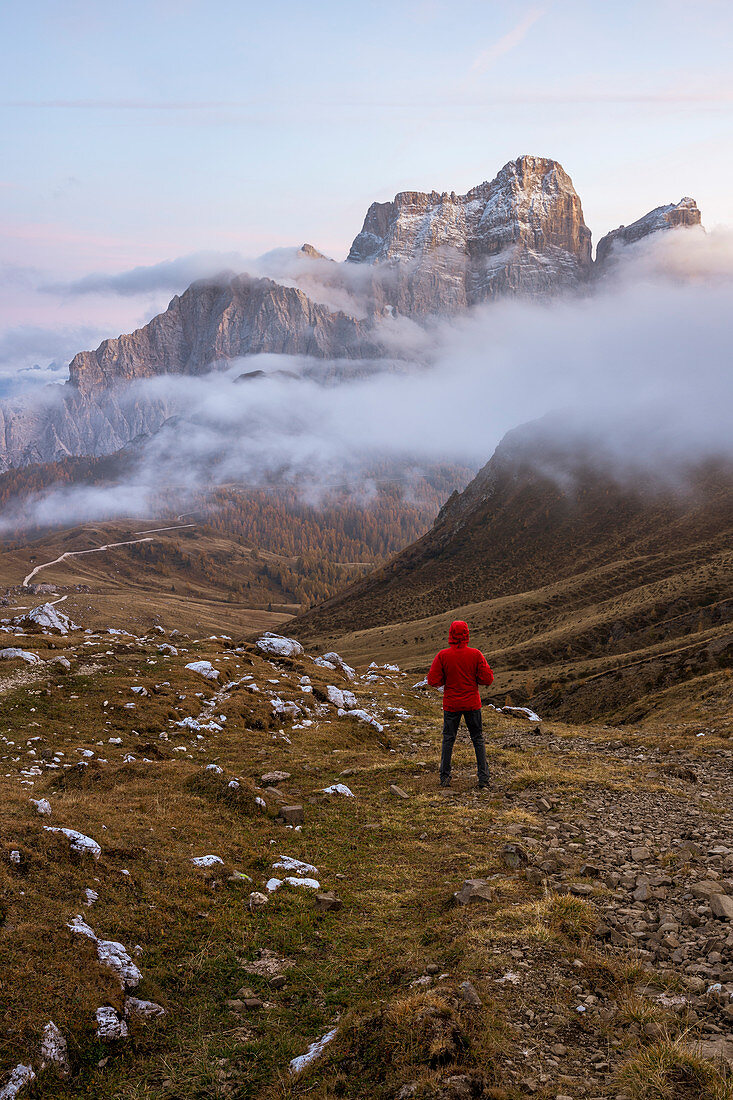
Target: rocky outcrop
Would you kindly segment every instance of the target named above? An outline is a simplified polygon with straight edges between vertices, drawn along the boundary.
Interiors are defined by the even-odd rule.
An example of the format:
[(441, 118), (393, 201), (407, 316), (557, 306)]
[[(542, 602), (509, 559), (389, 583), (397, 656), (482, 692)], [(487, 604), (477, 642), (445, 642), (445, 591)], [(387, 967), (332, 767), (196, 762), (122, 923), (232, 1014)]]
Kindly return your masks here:
[(525, 155), (503, 167), (495, 179), (470, 190), (467, 194), (402, 192), (392, 202), (372, 204), (348, 255), (348, 262), (375, 265), (374, 293), (376, 305), (386, 305), (406, 315), (453, 312), (503, 294), (523, 294), (537, 296), (579, 287), (591, 271), (591, 234), (584, 222), (581, 203), (568, 175), (556, 161)]
[(83, 397), (120, 383), (163, 374), (200, 374), (232, 359), (265, 352), (329, 358), (357, 359), (380, 353), (361, 322), (343, 313), (329, 311), (325, 306), (316, 304), (297, 288), (282, 286), (268, 279), (226, 275), (217, 279), (195, 282), (183, 295), (174, 297), (167, 310), (133, 333), (103, 342), (96, 351), (79, 353), (70, 364), (70, 383)]
[(601, 238), (596, 248), (596, 270), (602, 274), (615, 257), (616, 259), (624, 247), (656, 233), (676, 228), (701, 226), (701, 213), (694, 199), (685, 196), (676, 204), (670, 204), (656, 208), (628, 226), (622, 226)]

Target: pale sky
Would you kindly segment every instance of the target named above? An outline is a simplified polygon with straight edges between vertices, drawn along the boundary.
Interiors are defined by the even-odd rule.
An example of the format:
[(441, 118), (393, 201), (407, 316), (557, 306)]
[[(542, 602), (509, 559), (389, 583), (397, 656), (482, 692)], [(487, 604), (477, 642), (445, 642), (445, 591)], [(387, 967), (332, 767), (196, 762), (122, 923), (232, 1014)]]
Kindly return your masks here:
[(1, 6), (0, 25), (3, 59), (0, 75), (0, 394), (22, 366), (46, 365), (143, 322), (166, 303), (172, 291), (132, 295), (60, 293), (57, 285), (95, 273), (118, 273), (206, 250), (254, 256), (274, 247), (309, 242), (336, 258), (343, 258), (370, 202), (406, 189), (466, 191), (524, 152), (558, 158), (574, 180), (594, 239), (660, 205), (691, 194), (699, 202), (705, 226), (733, 225), (733, 65), (733, 6), (726, 0), (649, 0), (513, 2), (506, 0), (273, 1), (129, 0), (114, 5), (98, 0), (26, 0)]

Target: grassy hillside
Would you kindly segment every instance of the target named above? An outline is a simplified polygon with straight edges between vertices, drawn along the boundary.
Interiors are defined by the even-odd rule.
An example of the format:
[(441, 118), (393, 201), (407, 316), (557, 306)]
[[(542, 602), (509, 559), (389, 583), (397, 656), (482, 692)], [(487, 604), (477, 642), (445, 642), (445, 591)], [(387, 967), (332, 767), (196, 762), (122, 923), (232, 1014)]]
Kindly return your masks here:
[(670, 689), (711, 676), (716, 684), (733, 665), (733, 471), (728, 463), (709, 464), (688, 470), (678, 484), (621, 478), (590, 460), (588, 453), (561, 449), (533, 427), (511, 436), (461, 496), (454, 493), (428, 534), (343, 593), (301, 617), (292, 629), (310, 645), (331, 640), (353, 659), (395, 660), (418, 673), (445, 642), (451, 618), (465, 618), (472, 627), (474, 643), (482, 647), (499, 673), (492, 700), (531, 701), (558, 716), (637, 720), (664, 702)]
[[(468, 745), (458, 742), (453, 788), (437, 789), (439, 702), (396, 669), (360, 669), (353, 680), (305, 655), (270, 659), (252, 643), (155, 632), (12, 635), (8, 640), (42, 662), (4, 661), (1, 674), (0, 877), (0, 1075), (29, 1064), (38, 1077), (20, 1097), (127, 1100), (190, 1098), (321, 1098), (448, 1100), (626, 1096), (638, 1100), (731, 1100), (724, 1076), (731, 939), (706, 886), (731, 893), (730, 727), (701, 740), (680, 725), (635, 732), (548, 723), (541, 732), (493, 711), (486, 714), (493, 788), (478, 793)], [(94, 939), (69, 927), (77, 916), (98, 939), (117, 941), (129, 988), (101, 959)], [(66, 1056), (43, 1069), (40, 1043), (50, 1020), (64, 1037)], [(351, 690), (370, 721), (336, 711), (328, 687)], [(100, 847), (98, 852), (75, 852), (69, 838), (46, 827), (75, 829)], [(482, 879), (482, 897), (461, 906), (453, 896), (471, 879)], [(116, 1039), (97, 1035), (98, 1009), (127, 1033)], [(279, 820), (282, 804), (303, 806), (303, 824), (296, 829)], [(326, 1034), (333, 1038), (304, 1069), (292, 1064)], [(213, 682), (185, 665), (206, 660), (220, 673)], [(269, 884), (288, 875), (317, 879), (318, 886)], [(277, 867), (283, 856), (309, 864), (300, 871)], [(162, 1013), (146, 1020), (134, 998)], [(334, 783), (347, 785), (352, 795), (324, 793)], [(51, 815), (41, 816), (31, 799), (48, 801)], [(221, 861), (199, 869), (192, 861), (205, 855)], [(705, 992), (717, 980), (721, 995)]]

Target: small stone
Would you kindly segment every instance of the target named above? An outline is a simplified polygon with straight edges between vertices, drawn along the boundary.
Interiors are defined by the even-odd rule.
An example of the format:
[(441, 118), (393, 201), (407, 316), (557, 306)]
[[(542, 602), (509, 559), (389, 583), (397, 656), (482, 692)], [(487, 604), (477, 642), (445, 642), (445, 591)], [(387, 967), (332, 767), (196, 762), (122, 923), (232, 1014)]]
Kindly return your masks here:
[(721, 919), (733, 921), (733, 897), (718, 893), (711, 896), (709, 900), (710, 909), (714, 917)]
[(251, 911), (262, 908), (268, 903), (268, 899), (266, 895), (258, 891), (252, 891), (249, 896), (249, 907)]
[(389, 790), (391, 794), (402, 799), (407, 799), (411, 796), (397, 785), (391, 784)]
[(284, 782), (291, 778), (291, 773), (283, 771), (275, 771), (266, 773), (261, 776), (261, 780), (264, 786), (278, 786), (279, 783)]
[(700, 882), (693, 884), (691, 888), (691, 892), (695, 898), (707, 900), (713, 895), (721, 893), (721, 887), (719, 882), (712, 880), (705, 880)]
[(528, 863), (528, 856), (524, 849), (518, 844), (512, 843), (508, 843), (502, 848), (501, 857), (506, 867), (513, 870), (517, 870), (523, 864)]
[(649, 848), (645, 846), (633, 847), (631, 853), (631, 859), (635, 862), (644, 862), (651, 859), (651, 853)]
[(332, 890), (316, 893), (315, 898), (316, 909), (323, 911), (337, 911), (341, 909), (343, 905), (342, 901)]
[(464, 981), (459, 987), (459, 995), (461, 1000), (468, 1006), (477, 1008), (482, 1006), (482, 1002), (475, 989), (470, 981)]
[(124, 1011), (126, 1017), (136, 1017), (142, 1019), (147, 1019), (162, 1018), (165, 1014), (165, 1009), (158, 1003), (134, 997), (125, 998)]
[(495, 899), (495, 892), (491, 884), (486, 880), (473, 879), (464, 881), (462, 888), (453, 895), (457, 904), (462, 905), (470, 904), (483, 901), (490, 902)]
[(278, 817), (286, 824), (295, 826), (304, 824), (304, 810), (302, 805), (293, 805), (291, 806), (281, 806), (279, 810)]

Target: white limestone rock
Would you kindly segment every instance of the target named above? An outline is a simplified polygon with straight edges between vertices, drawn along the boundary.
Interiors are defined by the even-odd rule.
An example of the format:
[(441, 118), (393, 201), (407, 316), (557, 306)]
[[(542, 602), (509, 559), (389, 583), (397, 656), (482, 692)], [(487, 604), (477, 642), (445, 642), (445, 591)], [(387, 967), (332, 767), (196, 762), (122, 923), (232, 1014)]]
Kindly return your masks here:
[(79, 628), (68, 616), (58, 611), (52, 603), (47, 603), (34, 608), (25, 615), (21, 621), (31, 623), (45, 631), (57, 633), (64, 635)]
[(123, 945), (117, 941), (105, 940), (97, 940), (97, 952), (100, 964), (104, 967), (113, 971), (118, 975), (123, 990), (128, 990), (136, 988), (142, 979), (142, 975)]
[(97, 935), (81, 916), (77, 915), (66, 925), (73, 933), (83, 935), (93, 941), (95, 945), (100, 965), (115, 972), (119, 979), (123, 990), (135, 989), (142, 979), (142, 975), (123, 945), (117, 941), (105, 940), (98, 939)]
[(211, 680), (218, 680), (220, 673), (209, 661), (203, 660), (187, 663), (185, 668), (199, 674), (205, 678)]
[(210, 854), (198, 857), (193, 857), (191, 860), (192, 864), (198, 868), (208, 868), (219, 865), (223, 865), (223, 860), (218, 856)]
[(319, 1039), (312, 1043), (307, 1049), (305, 1053), (291, 1060), (289, 1067), (291, 1075), (299, 1073), (313, 1062), (319, 1058), (325, 1048), (335, 1037), (337, 1033), (338, 1028), (333, 1028)]
[(44, 1028), (41, 1042), (39, 1068), (43, 1071), (53, 1067), (60, 1076), (65, 1077), (71, 1073), (71, 1067), (68, 1054), (68, 1046), (66, 1040), (60, 1030), (53, 1021), (49, 1021)]
[(353, 798), (354, 797), (353, 793), (347, 785), (340, 783), (335, 783), (326, 788), (323, 789), (321, 793), (332, 795), (336, 795)]
[(0, 1087), (0, 1100), (14, 1100), (19, 1094), (24, 1087), (30, 1084), (36, 1079), (36, 1075), (31, 1065), (18, 1064), (13, 1069), (4, 1085)]
[(111, 1006), (101, 1006), (96, 1011), (96, 1018), (97, 1022), (96, 1037), (104, 1041), (115, 1041), (125, 1039), (129, 1036), (129, 1030), (124, 1020), (119, 1017), (115, 1009)]
[(278, 697), (272, 697), (271, 704), (274, 712), (282, 717), (296, 718), (302, 715), (303, 711), (294, 701), (286, 701)]
[(100, 859), (101, 851), (101, 846), (91, 838), (75, 830), (71, 829), (58, 827), (44, 826), (44, 830), (53, 833), (62, 833), (70, 842), (70, 846), (72, 851), (80, 855), (89, 855), (96, 860)]
[(319, 874), (318, 870), (315, 866), (308, 863), (286, 855), (280, 855), (277, 861), (272, 864), (272, 869), (293, 872), (298, 875), (305, 876)]
[(333, 685), (328, 685), (326, 691), (330, 702), (339, 709), (349, 711), (357, 708), (357, 701), (355, 696), (351, 691), (344, 689), (340, 689)]
[(384, 727), (378, 720), (363, 709), (346, 710), (340, 709), (338, 712), (340, 716), (349, 716), (372, 726), (379, 732), (383, 732)]
[[(355, 670), (345, 662), (343, 658), (336, 652), (330, 652), (323, 655), (322, 660), (341, 669), (349, 680), (354, 680), (356, 675)], [(320, 663), (320, 659), (316, 658), (315, 661), (316, 664)]]
[(35, 654), (17, 647), (11, 647), (0, 650), (0, 660), (20, 660), (33, 665), (42, 663), (40, 658)]
[(269, 655), (279, 657), (296, 657), (303, 654), (303, 647), (298, 641), (270, 632), (265, 632), (255, 643), (260, 650)]
[(523, 707), (503, 706), (505, 707), (498, 708), (500, 712), (506, 715), (519, 717), (535, 723), (540, 723), (541, 719), (534, 711), (529, 708)]

